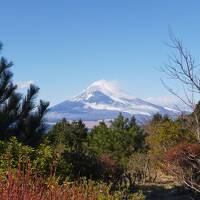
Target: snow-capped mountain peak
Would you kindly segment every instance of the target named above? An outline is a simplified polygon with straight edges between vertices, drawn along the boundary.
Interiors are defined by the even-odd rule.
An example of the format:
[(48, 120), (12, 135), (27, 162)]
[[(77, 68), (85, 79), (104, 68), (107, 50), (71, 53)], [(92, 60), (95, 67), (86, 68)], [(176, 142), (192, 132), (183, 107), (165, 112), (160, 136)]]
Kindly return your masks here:
[(109, 120), (114, 118), (121, 112), (124, 116), (129, 117), (133, 115), (135, 116), (138, 122), (142, 123), (151, 119), (153, 115), (157, 113), (164, 114), (174, 117), (180, 114), (178, 111), (170, 109), (165, 108), (161, 106), (153, 104), (138, 98), (135, 98), (126, 93), (118, 87), (116, 83), (104, 80), (100, 80), (93, 83), (82, 92), (78, 95), (71, 99), (57, 105), (51, 108), (47, 116), (48, 122), (55, 122), (60, 119), (65, 118), (69, 120), (76, 120), (81, 119), (85, 121), (90, 121)]
[(96, 94), (102, 93), (103, 94), (110, 97), (112, 99), (120, 102), (124, 102), (124, 100), (129, 99), (133, 99), (133, 97), (129, 95), (121, 89), (118, 87), (117, 83), (109, 81), (104, 80), (100, 80), (93, 83), (83, 91), (80, 95), (76, 96), (71, 100), (76, 101), (82, 101), (87, 100), (92, 97)]

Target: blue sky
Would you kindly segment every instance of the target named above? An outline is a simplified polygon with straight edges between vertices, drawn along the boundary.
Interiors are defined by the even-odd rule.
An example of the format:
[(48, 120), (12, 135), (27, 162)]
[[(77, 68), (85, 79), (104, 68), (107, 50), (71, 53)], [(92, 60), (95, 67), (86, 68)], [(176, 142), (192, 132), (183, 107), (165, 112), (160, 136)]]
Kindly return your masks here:
[(135, 96), (142, 98), (154, 97), (158, 99), (169, 94), (162, 85), (160, 79), (164, 75), (158, 70), (167, 59), (167, 55), (172, 51), (164, 43), (169, 41), (169, 26), (178, 37), (183, 40), (185, 44), (195, 57), (200, 57), (199, 45), (200, 43), (200, 28), (199, 24), (200, 16), (199, 10), (200, 6), (200, 1), (192, 0), (122, 0), (75, 0), (71, 1), (67, 0), (36, 0), (32, 1), (22, 0), (15, 1), (11, 0), (0, 0), (1, 9), (0, 16), (0, 39), (4, 44), (4, 48), (2, 54), (14, 62), (14, 81), (23, 85), (27, 80), (30, 84), (31, 80), (41, 88), (40, 94), (40, 98), (48, 100), (53, 104), (60, 102), (78, 93), (88, 85), (97, 80), (102, 79), (116, 81), (126, 90)]

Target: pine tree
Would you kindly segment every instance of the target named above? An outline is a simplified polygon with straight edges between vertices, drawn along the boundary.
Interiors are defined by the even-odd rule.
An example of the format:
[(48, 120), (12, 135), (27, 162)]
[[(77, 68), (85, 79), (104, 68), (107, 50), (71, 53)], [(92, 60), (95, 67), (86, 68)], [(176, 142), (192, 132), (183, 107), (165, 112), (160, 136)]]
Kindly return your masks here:
[(128, 125), (129, 119), (124, 117), (121, 112), (120, 114), (119, 112), (119, 115), (112, 121), (111, 122), (111, 128), (114, 129), (112, 130), (123, 131), (128, 128)]
[(81, 120), (77, 121), (68, 122), (66, 119), (63, 119), (55, 125), (49, 133), (47, 139), (50, 144), (56, 148), (60, 146), (60, 145), (64, 145), (65, 150), (69, 151), (70, 152), (82, 152), (84, 147), (84, 145), (87, 141), (88, 130), (85, 125)]
[[(0, 140), (7, 140), (12, 136), (16, 136), (18, 140), (25, 144), (32, 145), (36, 145), (40, 140), (44, 131), (45, 126), (44, 125), (44, 116), (50, 103), (40, 100), (39, 105), (36, 105), (35, 101), (38, 93), (40, 89), (34, 85), (30, 85), (30, 86), (24, 98), (22, 94), (17, 92), (17, 85), (13, 84), (12, 77), (13, 79), (13, 73), (9, 70), (13, 66), (13, 62), (8, 62), (4, 57), (0, 57)], [(2, 46), (0, 44), (0, 49)]]

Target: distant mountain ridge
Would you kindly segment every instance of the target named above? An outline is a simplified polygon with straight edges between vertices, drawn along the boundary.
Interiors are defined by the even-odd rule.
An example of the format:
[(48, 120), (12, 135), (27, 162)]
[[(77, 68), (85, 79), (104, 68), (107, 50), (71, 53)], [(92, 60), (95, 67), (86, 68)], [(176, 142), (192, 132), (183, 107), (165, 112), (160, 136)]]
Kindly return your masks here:
[(91, 121), (110, 120), (114, 118), (121, 112), (124, 116), (129, 117), (133, 115), (136, 117), (137, 122), (144, 123), (151, 119), (154, 114), (159, 113), (163, 115), (168, 115), (173, 118), (180, 114), (180, 112), (174, 109), (168, 108), (153, 104), (138, 98), (132, 97), (109, 82), (105, 80), (101, 80), (95, 82), (88, 87), (80, 94), (72, 98), (52, 107), (47, 115), (47, 119), (49, 123), (54, 123), (63, 118), (70, 120), (76, 120), (81, 119), (84, 121)]

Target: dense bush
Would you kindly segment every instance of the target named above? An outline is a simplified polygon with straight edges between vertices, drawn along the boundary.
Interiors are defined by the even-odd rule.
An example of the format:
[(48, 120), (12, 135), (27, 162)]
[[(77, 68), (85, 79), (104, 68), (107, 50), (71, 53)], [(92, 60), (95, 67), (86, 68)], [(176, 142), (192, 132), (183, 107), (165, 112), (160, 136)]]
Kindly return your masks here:
[(38, 148), (33, 148), (29, 146), (23, 144), (17, 141), (16, 137), (12, 137), (9, 141), (5, 142), (6, 141), (1, 141), (0, 146), (0, 172), (2, 175), (7, 173), (8, 169), (11, 168), (13, 169), (17, 169), (19, 163), (22, 169), (26, 167), (27, 163), (30, 163), (30, 167), (32, 172), (36, 172), (42, 175), (48, 175), (51, 166), (53, 162), (53, 152), (50, 146), (47, 146), (42, 144), (37, 147)]
[(148, 138), (147, 136), (146, 142), (148, 143), (151, 153), (152, 154), (158, 159), (156, 160), (161, 160), (164, 152), (180, 143), (185, 142), (191, 143), (196, 141), (194, 134), (187, 128), (189, 127), (183, 127), (182, 125), (182, 121), (180, 120), (175, 120), (175, 121), (167, 117), (163, 117), (158, 115), (156, 115), (150, 123), (151, 124), (147, 125), (146, 129), (148, 133)]
[(167, 169), (170, 174), (174, 176), (182, 183), (194, 190), (200, 193), (200, 144), (180, 144), (173, 148), (172, 148), (165, 153), (165, 157), (164, 161), (165, 169)]

